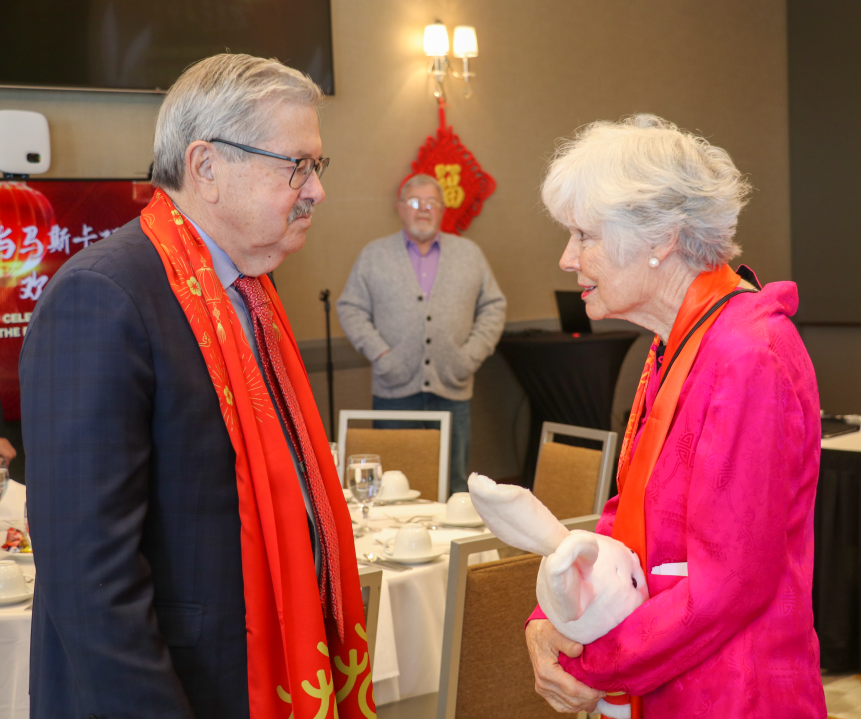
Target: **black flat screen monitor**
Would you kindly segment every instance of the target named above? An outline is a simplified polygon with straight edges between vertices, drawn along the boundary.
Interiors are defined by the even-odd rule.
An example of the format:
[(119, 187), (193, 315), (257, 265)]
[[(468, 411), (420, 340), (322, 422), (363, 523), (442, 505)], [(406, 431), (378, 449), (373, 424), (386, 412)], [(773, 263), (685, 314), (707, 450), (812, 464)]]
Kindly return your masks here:
[(330, 0), (150, 0), (141, 3), (122, 0), (1, 0), (0, 5), (0, 46), (4, 55), (0, 64), (0, 86), (16, 86), (127, 90), (167, 90), (187, 66), (208, 56), (227, 51), (276, 59), (311, 76), (329, 96), (334, 93), (331, 15)]
[(555, 295), (562, 331), (571, 334), (591, 334), (591, 325), (580, 291), (564, 291), (556, 290)]

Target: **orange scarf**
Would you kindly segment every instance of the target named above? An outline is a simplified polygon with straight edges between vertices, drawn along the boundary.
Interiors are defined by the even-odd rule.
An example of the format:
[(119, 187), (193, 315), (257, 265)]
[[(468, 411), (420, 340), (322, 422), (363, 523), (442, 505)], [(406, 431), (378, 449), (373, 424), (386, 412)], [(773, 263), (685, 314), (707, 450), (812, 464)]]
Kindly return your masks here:
[[(655, 349), (650, 350), (638, 387), (622, 445), (617, 478), (620, 499), (611, 535), (637, 553), (644, 572), (648, 574), (644, 501), (646, 488), (655, 465), (660, 455), (673, 418), (683, 385), (689, 374), (704, 336), (725, 307), (725, 302), (701, 324), (679, 352), (679, 346), (697, 324), (719, 300), (737, 288), (740, 278), (726, 264), (714, 271), (701, 273), (689, 287), (671, 331), (664, 356), (662, 384), (658, 392), (640, 437), (636, 455), (632, 457), (632, 447), (645, 407), (646, 391), (656, 364)], [(642, 699), (632, 695), (632, 719), (642, 717)], [(660, 338), (656, 335), (653, 345), (659, 344)]]
[(345, 637), (342, 643), (330, 611), (326, 618), (317, 581), (305, 506), (288, 445), (252, 352), (231, 303), (212, 266), (211, 255), (199, 235), (160, 189), (142, 213), (142, 228), (159, 252), (172, 290), (185, 313), (206, 362), (236, 456), (247, 637), (249, 705), (251, 719), (323, 719), (375, 717), (365, 624), (350, 518), (303, 363), (282, 306), (268, 277), (260, 278), (271, 303), (281, 354), (303, 415), (334, 516), (337, 531), (344, 616)]

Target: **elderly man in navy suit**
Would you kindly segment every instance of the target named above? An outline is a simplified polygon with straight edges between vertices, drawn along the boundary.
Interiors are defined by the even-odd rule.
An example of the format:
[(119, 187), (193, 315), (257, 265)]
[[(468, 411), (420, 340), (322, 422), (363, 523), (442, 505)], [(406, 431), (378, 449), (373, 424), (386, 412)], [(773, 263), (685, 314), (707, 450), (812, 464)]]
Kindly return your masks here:
[[(229, 719), (312, 714), (301, 703), (323, 701), (289, 684), (290, 677), (314, 679), (320, 661), (324, 678), (336, 676), (319, 646), (322, 641), (333, 655), (349, 644), (361, 605), (348, 516), (323, 431), (282, 309), (265, 275), (303, 246), (313, 210), (325, 197), (319, 178), (325, 168), (316, 111), (323, 94), (309, 78), (274, 61), (239, 55), (219, 55), (190, 67), (171, 89), (160, 112), (155, 139), (154, 184), (160, 189), (142, 217), (72, 258), (50, 282), (34, 313), (20, 359), (24, 442), (28, 458), (28, 502), (38, 575), (33, 613), (31, 665), (31, 716), (37, 719), (120, 718)], [(333, 701), (325, 716), (338, 716)], [(340, 715), (357, 716), (343, 704)]]

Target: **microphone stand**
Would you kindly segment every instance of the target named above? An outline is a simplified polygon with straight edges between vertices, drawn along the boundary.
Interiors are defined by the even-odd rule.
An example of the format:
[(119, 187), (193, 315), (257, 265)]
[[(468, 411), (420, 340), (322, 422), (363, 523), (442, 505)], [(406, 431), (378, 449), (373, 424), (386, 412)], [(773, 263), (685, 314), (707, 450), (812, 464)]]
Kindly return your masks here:
[(332, 359), (331, 337), (330, 324), (330, 312), (331, 308), (330, 299), (330, 289), (325, 289), (320, 292), (319, 300), (324, 303), (324, 307), (326, 322), (326, 338), (327, 360), (326, 366), (328, 390), (328, 402), (330, 434), (330, 441), (336, 441), (334, 422), (334, 404), (333, 389), (334, 371)]

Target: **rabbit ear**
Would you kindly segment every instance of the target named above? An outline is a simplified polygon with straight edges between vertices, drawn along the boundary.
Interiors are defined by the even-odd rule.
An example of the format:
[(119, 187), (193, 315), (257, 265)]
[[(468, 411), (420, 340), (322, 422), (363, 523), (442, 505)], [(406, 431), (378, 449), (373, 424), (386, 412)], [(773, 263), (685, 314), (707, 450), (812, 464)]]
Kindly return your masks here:
[(590, 580), (593, 567), (597, 559), (599, 550), (598, 542), (592, 533), (580, 530), (570, 532), (554, 553), (546, 559), (547, 588), (554, 604), (557, 616), (564, 621), (574, 621), (580, 618), (596, 596), (596, 592)]
[(489, 478), (473, 473), (468, 481), (471, 498), (474, 506), (490, 531), (507, 544), (545, 557), (552, 553), (569, 532), (530, 491), (515, 485), (498, 485)]

